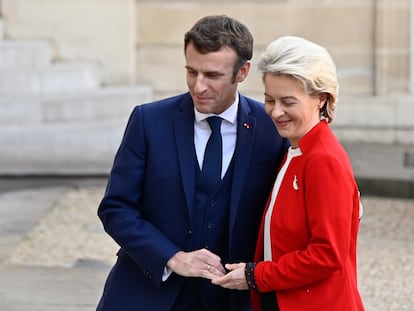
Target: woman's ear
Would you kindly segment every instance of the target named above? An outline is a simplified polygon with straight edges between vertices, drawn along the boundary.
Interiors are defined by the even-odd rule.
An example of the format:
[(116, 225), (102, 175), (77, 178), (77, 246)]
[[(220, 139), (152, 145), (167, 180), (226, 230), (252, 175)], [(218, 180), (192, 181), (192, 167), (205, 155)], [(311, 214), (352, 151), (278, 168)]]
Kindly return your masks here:
[(328, 94), (326, 93), (321, 93), (318, 95), (320, 103), (319, 106), (320, 109), (323, 108), (323, 107), (327, 101), (328, 97)]

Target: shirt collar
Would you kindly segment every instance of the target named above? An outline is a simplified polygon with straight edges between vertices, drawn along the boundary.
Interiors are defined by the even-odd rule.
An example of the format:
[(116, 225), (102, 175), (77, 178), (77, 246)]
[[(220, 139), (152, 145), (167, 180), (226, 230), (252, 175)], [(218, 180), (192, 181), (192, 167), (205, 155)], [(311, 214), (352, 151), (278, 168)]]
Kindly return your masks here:
[[(220, 114), (217, 116), (219, 116), (223, 119), (231, 123), (231, 124), (235, 124), (237, 119), (237, 115), (238, 109), (239, 98), (238, 94), (236, 94), (235, 101), (224, 111)], [(204, 120), (208, 117), (217, 115), (210, 113), (202, 113), (198, 111), (197, 111), (194, 106), (195, 117), (195, 121), (198, 123)]]

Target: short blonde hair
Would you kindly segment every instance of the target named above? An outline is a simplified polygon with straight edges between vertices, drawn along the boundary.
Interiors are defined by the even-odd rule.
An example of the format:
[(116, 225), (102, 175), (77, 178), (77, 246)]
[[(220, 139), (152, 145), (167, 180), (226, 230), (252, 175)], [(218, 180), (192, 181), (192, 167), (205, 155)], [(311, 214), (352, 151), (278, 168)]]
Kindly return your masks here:
[(310, 95), (323, 93), (327, 93), (327, 100), (320, 112), (321, 116), (327, 119), (328, 123), (332, 122), (335, 115), (336, 105), (339, 87), (336, 74), (336, 67), (332, 58), (326, 49), (315, 43), (300, 37), (292, 36), (284, 36), (271, 42), (263, 53), (259, 56), (258, 70), (262, 72), (263, 78), (267, 74), (290, 76), (302, 82), (306, 93)]

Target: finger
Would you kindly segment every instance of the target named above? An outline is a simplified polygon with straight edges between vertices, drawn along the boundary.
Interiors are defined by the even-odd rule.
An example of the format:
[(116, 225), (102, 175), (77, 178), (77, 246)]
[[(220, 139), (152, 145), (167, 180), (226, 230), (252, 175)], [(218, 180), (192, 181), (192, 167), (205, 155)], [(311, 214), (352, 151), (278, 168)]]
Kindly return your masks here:
[(211, 280), (212, 284), (224, 287), (225, 288), (234, 289), (238, 289), (238, 282), (228, 275), (226, 275), (222, 277), (218, 277), (214, 278)]
[(203, 259), (209, 260), (213, 262), (220, 262), (221, 260), (221, 258), (217, 255), (210, 251), (210, 250), (204, 248), (196, 251), (195, 251), (200, 257), (201, 258), (205, 258)]
[(224, 287), (224, 288), (233, 289), (243, 290), (248, 289), (248, 287), (244, 279), (240, 280), (241, 279), (235, 279), (229, 274), (226, 275), (222, 277), (218, 277), (214, 278), (211, 280), (212, 284)]
[(207, 265), (203, 272), (202, 276), (205, 278), (210, 279), (212, 279), (216, 277), (220, 277), (225, 275), (225, 272), (223, 267), (221, 266), (219, 266), (219, 268), (214, 267), (216, 266), (211, 265)]
[(215, 276), (222, 276), (226, 274), (226, 271), (222, 265), (221, 264), (217, 267), (218, 266), (210, 266), (209, 269), (207, 269), (209, 273), (213, 274)]
[(220, 262), (218, 263), (214, 263), (211, 268), (210, 271), (210, 272), (215, 274), (216, 275), (224, 275), (228, 272), (226, 270)]
[(206, 263), (206, 268), (210, 273), (214, 273), (218, 275), (224, 274), (226, 273), (226, 269), (224, 267), (221, 262), (221, 258), (207, 249), (202, 249), (197, 251), (199, 256), (200, 255), (199, 259), (203, 264)]
[(240, 263), (232, 263), (234, 264), (227, 263), (225, 266), (226, 269), (230, 271), (240, 268), (242, 264)]
[(224, 275), (225, 276), (217, 276), (211, 279), (212, 284), (216, 285), (223, 286), (228, 282), (228, 276)]

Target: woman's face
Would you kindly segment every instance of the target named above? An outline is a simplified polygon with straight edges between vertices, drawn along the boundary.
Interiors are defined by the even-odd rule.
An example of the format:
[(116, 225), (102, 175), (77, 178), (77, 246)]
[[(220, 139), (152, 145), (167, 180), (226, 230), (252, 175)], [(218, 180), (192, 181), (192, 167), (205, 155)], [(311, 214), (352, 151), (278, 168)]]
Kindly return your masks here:
[(280, 135), (288, 139), (293, 148), (297, 148), (299, 140), (320, 121), (319, 110), (326, 100), (326, 94), (309, 95), (305, 92), (304, 87), (300, 81), (290, 76), (279, 76), (267, 73), (264, 78), (265, 94), (265, 110), (274, 122)]

